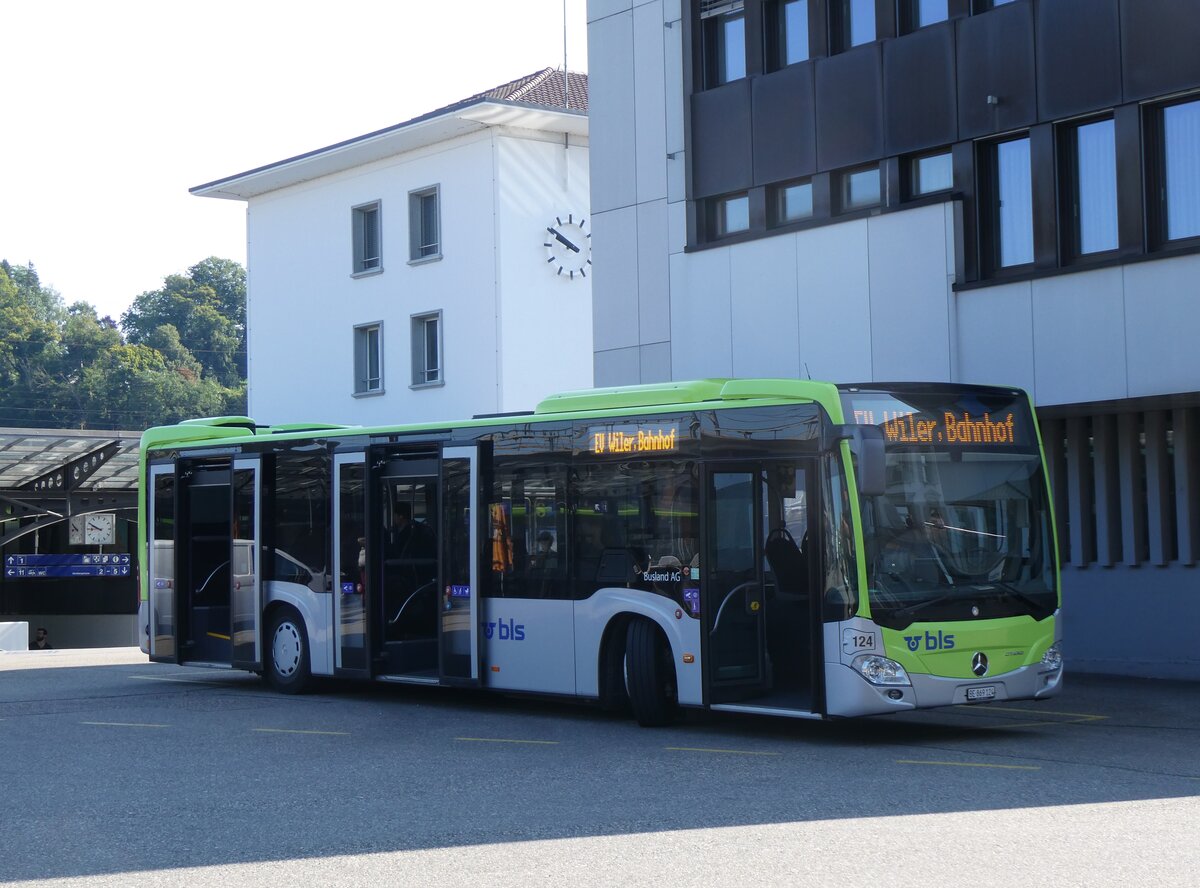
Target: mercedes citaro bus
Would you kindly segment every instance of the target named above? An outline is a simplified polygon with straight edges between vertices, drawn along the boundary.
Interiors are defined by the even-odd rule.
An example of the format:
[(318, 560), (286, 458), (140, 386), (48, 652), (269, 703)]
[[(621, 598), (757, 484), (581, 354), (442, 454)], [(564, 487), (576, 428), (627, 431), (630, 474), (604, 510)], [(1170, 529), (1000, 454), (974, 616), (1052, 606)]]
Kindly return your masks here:
[(1060, 691), (1062, 671), (1058, 554), (1044, 460), (1031, 400), (1017, 388), (915, 383), (843, 385), (788, 379), (708, 379), (557, 394), (527, 413), (479, 416), (462, 422), (367, 427), (303, 424), (263, 426), (244, 416), (198, 419), (146, 430), (141, 445), (141, 623), (144, 647), (152, 660), (252, 670), (282, 692), (303, 692), (317, 676), (556, 695), (628, 710), (643, 724), (668, 724), (683, 706), (804, 718), (858, 716), (948, 705), (1049, 697)]

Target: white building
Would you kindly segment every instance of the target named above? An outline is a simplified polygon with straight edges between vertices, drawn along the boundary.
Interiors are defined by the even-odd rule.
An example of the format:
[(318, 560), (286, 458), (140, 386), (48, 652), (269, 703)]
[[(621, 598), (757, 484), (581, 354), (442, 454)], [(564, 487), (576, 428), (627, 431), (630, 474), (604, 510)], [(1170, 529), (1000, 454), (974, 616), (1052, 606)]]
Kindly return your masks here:
[(249, 414), (261, 423), (312, 421), (369, 424), (425, 421), (532, 408), (548, 392), (592, 385), (587, 75), (569, 74), (569, 103), (564, 72), (546, 69), (398, 125), (193, 188), (192, 194), (247, 202)]
[(1035, 396), (1050, 461), (1063, 560), (1067, 654), (1075, 669), (1200, 678), (1194, 627), (1200, 624), (1200, 58), (1200, 15), (1188, 0), (588, 0), (593, 219), (598, 270), (595, 292), (595, 383), (600, 386), (710, 376), (808, 376), (843, 381), (931, 380), (1023, 386)]

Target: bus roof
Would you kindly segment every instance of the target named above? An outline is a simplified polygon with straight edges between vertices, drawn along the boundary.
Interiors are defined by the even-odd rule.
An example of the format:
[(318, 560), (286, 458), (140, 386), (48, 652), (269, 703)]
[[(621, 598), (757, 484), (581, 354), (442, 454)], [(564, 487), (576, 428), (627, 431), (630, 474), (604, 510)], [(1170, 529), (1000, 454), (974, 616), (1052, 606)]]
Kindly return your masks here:
[(836, 421), (840, 421), (841, 411), (837, 387), (830, 383), (809, 380), (760, 378), (742, 379), (711, 378), (706, 379), (580, 390), (551, 395), (540, 402), (532, 413), (486, 416), (455, 422), (435, 422), (368, 427), (311, 423), (294, 423), (278, 425), (259, 425), (247, 416), (230, 416), (184, 420), (176, 425), (152, 427), (143, 432), (142, 451), (184, 444), (225, 441), (240, 443), (244, 438), (270, 436), (303, 438), (319, 432), (325, 437), (333, 437), (403, 433), (492, 426), (500, 422), (532, 422), (650, 412), (657, 408), (681, 409), (702, 407), (708, 409), (744, 406), (748, 402), (804, 402), (821, 404)]

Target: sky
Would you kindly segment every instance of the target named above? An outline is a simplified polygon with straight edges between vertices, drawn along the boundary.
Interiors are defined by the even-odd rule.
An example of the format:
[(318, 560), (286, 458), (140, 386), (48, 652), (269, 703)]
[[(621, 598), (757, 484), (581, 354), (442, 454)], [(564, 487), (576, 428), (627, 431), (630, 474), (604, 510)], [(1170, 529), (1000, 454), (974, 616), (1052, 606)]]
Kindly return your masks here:
[[(34, 264), (43, 285), (57, 289), (67, 304), (85, 300), (116, 320), (139, 294), (212, 255), (245, 263), (245, 203), (192, 196), (190, 188), (392, 125), (546, 67), (562, 67), (564, 54), (564, 0), (341, 0), (331, 3), (306, 0), (89, 0), (4, 0), (0, 75), (0, 257), (15, 265)], [(565, 0), (567, 66), (586, 72), (586, 1)]]

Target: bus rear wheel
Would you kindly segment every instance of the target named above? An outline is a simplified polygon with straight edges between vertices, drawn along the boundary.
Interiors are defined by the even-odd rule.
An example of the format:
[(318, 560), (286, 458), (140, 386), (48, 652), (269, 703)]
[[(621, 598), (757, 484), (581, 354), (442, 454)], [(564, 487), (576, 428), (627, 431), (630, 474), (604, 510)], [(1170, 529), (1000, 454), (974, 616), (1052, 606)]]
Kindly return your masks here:
[(288, 694), (300, 694), (309, 690), (311, 683), (310, 659), (308, 641), (303, 621), (291, 607), (277, 609), (273, 614), (265, 640), (266, 644), (264, 676), (271, 687), (280, 692)]
[(643, 617), (631, 621), (627, 632), (625, 662), (625, 680), (631, 707), (638, 723), (643, 726), (661, 726), (673, 723), (678, 713), (676, 676), (669, 644), (655, 624)]

